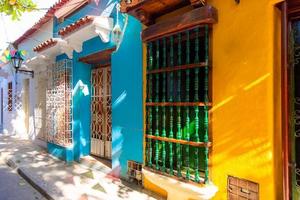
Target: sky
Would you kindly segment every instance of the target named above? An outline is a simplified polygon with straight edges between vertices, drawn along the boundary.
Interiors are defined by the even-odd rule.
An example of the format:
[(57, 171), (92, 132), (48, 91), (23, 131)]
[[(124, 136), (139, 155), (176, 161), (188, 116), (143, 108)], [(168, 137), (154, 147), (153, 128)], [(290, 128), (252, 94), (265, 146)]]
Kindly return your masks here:
[[(12, 42), (19, 38), (20, 36), (30, 28), (45, 14), (47, 10), (43, 9), (41, 10), (27, 13), (23, 13), (23, 14), (19, 21), (13, 21), (10, 16), (5, 16), (4, 14), (0, 14), (0, 52), (7, 47), (9, 42)], [(33, 0), (37, 5), (38, 8), (50, 8), (54, 3), (58, 1), (59, 0)]]

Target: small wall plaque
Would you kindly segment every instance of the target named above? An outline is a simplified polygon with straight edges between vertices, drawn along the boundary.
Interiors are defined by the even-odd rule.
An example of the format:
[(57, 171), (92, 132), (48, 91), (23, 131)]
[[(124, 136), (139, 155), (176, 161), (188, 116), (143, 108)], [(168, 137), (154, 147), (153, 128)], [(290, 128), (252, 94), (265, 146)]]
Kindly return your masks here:
[(227, 187), (228, 193), (228, 200), (259, 200), (259, 184), (245, 179), (241, 179), (236, 177), (230, 176), (228, 176), (228, 189)]

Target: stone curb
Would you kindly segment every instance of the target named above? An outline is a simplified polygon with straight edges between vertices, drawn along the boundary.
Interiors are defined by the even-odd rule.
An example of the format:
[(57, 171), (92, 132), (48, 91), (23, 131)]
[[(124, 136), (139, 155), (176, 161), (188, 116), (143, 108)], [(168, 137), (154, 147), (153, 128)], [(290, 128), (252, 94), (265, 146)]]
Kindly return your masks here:
[(52, 198), (50, 194), (38, 184), (30, 178), (31, 177), (27, 175), (22, 169), (23, 168), (18, 168), (17, 170), (18, 174), (22, 177), (33, 187), (45, 197), (46, 199), (50, 200), (54, 200), (56, 199)]
[(46, 190), (30, 177), (21, 167), (19, 168), (17, 164), (14, 162), (12, 158), (6, 160), (6, 164), (13, 169), (15, 169), (19, 175), (23, 178), (34, 188), (40, 193), (47, 199), (50, 200), (55, 200)]

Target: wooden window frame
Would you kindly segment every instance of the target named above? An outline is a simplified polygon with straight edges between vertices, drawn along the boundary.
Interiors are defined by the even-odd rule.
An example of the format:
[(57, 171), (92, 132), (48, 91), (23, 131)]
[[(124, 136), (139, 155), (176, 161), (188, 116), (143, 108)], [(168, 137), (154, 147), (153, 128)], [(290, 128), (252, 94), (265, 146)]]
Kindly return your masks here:
[(282, 150), (283, 152), (282, 157), (283, 167), (282, 171), (283, 181), (283, 199), (286, 200), (292, 199), (292, 177), (293, 165), (291, 162), (291, 152), (290, 133), (291, 129), (290, 118), (291, 113), (290, 108), (290, 99), (289, 95), (290, 85), (290, 76), (289, 55), (288, 48), (290, 39), (289, 34), (291, 30), (291, 23), (292, 21), (300, 18), (300, 0), (287, 0), (276, 5), (281, 11), (281, 58), (281, 92), (282, 130)]

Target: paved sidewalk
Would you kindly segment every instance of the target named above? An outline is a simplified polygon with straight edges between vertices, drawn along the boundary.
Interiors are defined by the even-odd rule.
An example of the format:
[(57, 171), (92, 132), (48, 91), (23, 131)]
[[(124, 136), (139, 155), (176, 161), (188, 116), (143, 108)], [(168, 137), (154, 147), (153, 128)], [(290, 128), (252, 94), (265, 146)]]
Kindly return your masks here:
[(49, 199), (53, 199), (58, 200), (62, 199), (67, 200), (97, 200), (95, 199), (112, 200), (126, 199), (131, 200), (142, 200), (163, 199), (143, 189), (142, 189), (108, 176), (110, 169), (104, 165), (92, 158), (87, 159), (82, 163), (76, 163), (69, 165), (62, 161), (48, 154), (46, 150), (27, 140), (24, 140), (7, 136), (0, 136), (0, 158), (5, 158), (7, 163), (13, 168), (16, 168), (21, 175), (32, 184)]

